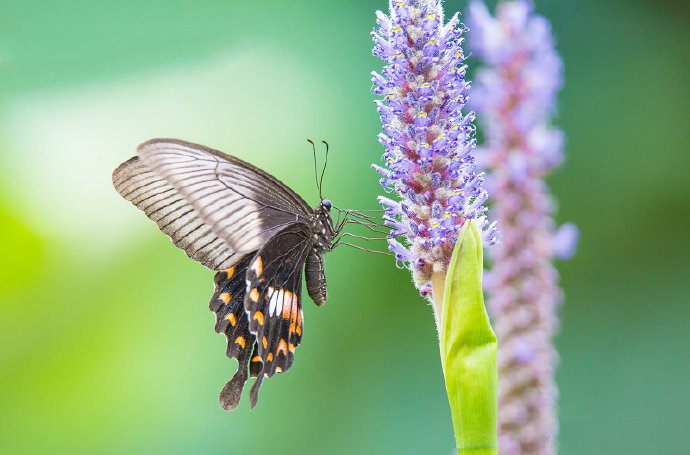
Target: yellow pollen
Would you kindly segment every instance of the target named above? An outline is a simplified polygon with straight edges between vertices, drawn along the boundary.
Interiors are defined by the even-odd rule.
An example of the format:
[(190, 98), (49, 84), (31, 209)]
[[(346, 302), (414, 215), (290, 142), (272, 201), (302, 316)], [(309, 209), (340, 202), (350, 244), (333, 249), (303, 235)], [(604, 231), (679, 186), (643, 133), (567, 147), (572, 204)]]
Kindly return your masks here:
[(426, 18), (429, 19), (433, 19), (431, 20), (435, 19), (435, 14), (431, 13), (432, 14), (427, 14)]
[(425, 112), (419, 112), (417, 115), (418, 118), (423, 118), (427, 117), (427, 113)]

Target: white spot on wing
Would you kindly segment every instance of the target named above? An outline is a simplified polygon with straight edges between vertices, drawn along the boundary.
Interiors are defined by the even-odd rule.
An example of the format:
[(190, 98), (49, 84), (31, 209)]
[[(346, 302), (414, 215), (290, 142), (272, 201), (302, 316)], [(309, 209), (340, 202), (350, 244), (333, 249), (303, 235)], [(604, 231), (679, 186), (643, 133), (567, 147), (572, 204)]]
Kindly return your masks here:
[(269, 316), (273, 316), (277, 303), (277, 296), (275, 290), (272, 286), (269, 286), (267, 290), (269, 296)]

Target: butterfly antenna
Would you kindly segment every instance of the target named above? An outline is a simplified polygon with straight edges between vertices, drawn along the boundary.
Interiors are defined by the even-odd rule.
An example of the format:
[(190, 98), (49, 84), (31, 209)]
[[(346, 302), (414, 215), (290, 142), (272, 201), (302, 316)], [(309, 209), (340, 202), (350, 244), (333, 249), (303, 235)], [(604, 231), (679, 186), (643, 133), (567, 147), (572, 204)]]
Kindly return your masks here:
[[(329, 149), (329, 144), (325, 141), (321, 141), (325, 144), (326, 148), (326, 153), (324, 166), (322, 172), (320, 179), (319, 186), (321, 192), (322, 184), (322, 183), (327, 165)], [(320, 193), (321, 200), (323, 198)]]
[(320, 199), (322, 199), (321, 196), (321, 190), (318, 177), (317, 163), (316, 156), (315, 144), (314, 143), (311, 139), (307, 139), (308, 142), (312, 145), (313, 151), (314, 170), (315, 174), (315, 179)]

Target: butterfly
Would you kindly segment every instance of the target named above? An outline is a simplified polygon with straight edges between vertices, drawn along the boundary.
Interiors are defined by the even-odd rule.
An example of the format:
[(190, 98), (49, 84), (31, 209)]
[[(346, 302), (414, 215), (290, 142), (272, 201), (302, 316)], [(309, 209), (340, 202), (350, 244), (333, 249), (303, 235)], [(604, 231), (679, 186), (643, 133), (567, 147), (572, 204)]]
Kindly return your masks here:
[(319, 307), (326, 302), (328, 295), (323, 256), (336, 246), (335, 240), (346, 220), (334, 223), (330, 213), (333, 205), (323, 197), (313, 209), (296, 193), (272, 175), (240, 159), (200, 145), (173, 139), (154, 139), (139, 145), (136, 155), (116, 168), (112, 176), (115, 189), (127, 200), (141, 210), (192, 259), (215, 271), (215, 289), (209, 306), (216, 316), (215, 331), (227, 336), (227, 356), (238, 361), (238, 370), (220, 391), (219, 404), (226, 410), (236, 409), (249, 376), (257, 378), (250, 391), (250, 407), (256, 406), (259, 389), (264, 379), (286, 371), (293, 365), (295, 349), (299, 346), (303, 336), (302, 285), (303, 270), (309, 296)]

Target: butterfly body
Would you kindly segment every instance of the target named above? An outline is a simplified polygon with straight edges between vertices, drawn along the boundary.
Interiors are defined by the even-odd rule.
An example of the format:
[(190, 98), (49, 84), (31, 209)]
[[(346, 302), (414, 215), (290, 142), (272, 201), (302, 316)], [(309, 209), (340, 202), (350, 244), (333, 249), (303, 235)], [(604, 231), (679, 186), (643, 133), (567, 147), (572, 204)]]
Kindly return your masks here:
[(251, 407), (256, 404), (263, 379), (288, 370), (294, 362), (294, 353), (302, 338), (303, 324), (301, 293), (303, 269), (309, 295), (318, 306), (324, 304), (328, 297), (323, 256), (332, 249), (337, 232), (330, 215), (331, 203), (325, 198), (313, 209), (297, 194), (273, 176), (237, 158), (199, 145), (173, 139), (154, 139), (141, 145), (136, 156), (119, 166), (113, 173), (113, 184), (121, 195), (143, 211), (191, 258), (217, 272), (214, 278), (215, 288), (209, 307), (216, 315), (215, 330), (227, 337), (227, 355), (239, 362), (238, 371), (220, 392), (220, 405), (226, 409), (234, 409), (239, 401), (245, 384), (250, 376), (257, 378), (250, 393)]

